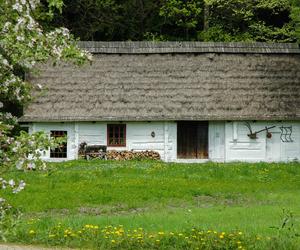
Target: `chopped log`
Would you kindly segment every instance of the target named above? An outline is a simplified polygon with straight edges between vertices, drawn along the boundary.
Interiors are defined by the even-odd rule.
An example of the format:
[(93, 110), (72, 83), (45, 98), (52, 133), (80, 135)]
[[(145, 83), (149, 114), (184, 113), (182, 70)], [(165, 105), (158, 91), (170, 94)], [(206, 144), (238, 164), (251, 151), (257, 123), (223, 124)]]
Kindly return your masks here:
[(108, 160), (137, 160), (146, 159), (159, 160), (160, 158), (160, 156), (158, 152), (152, 151), (146, 150), (148, 151), (123, 151), (109, 150), (106, 155)]
[(89, 160), (90, 159), (96, 158), (100, 159), (117, 160), (138, 160), (145, 159), (160, 160), (160, 156), (158, 152), (153, 151), (149, 150), (143, 151), (130, 151), (124, 150), (126, 151), (121, 151), (111, 150), (107, 151), (107, 147), (104, 145), (89, 145), (88, 146), (86, 142), (84, 142), (79, 145), (79, 148), (78, 153), (79, 157)]

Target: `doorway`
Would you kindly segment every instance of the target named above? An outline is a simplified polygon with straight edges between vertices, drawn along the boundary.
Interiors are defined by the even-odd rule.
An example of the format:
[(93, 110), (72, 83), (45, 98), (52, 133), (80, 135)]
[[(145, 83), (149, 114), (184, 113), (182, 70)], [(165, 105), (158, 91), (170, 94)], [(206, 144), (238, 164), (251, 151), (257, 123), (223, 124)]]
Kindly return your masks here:
[(177, 123), (177, 158), (182, 159), (208, 159), (208, 121), (181, 121)]

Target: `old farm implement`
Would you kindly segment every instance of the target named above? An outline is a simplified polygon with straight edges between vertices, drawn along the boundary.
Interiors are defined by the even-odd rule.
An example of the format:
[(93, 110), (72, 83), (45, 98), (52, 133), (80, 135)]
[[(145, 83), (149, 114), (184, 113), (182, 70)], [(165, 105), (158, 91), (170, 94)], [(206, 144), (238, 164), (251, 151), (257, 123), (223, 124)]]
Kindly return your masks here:
[(271, 138), (272, 137), (272, 133), (269, 130), (276, 127), (277, 126), (264, 127), (266, 128), (256, 131), (253, 132), (253, 131), (249, 122), (245, 122), (245, 124), (249, 130), (249, 132), (251, 133), (247, 134), (250, 139), (256, 139), (258, 138), (257, 135), (258, 134), (264, 131), (266, 131), (266, 134), (267, 138)]

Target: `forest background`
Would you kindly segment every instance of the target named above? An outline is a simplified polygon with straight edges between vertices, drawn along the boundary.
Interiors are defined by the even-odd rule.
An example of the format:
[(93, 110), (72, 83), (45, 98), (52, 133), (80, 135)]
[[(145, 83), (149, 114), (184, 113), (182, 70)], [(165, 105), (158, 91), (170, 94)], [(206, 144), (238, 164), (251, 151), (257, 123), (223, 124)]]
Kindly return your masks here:
[(40, 15), (39, 19), (45, 27), (51, 28), (63, 26), (70, 29), (71, 33), (81, 40), (110, 41), (137, 41), (141, 40), (158, 41), (203, 41), (226, 42), (235, 41), (282, 42), (296, 42), (300, 37), (300, 0), (294, 0), (65, 0), (61, 13), (57, 10), (52, 17)]

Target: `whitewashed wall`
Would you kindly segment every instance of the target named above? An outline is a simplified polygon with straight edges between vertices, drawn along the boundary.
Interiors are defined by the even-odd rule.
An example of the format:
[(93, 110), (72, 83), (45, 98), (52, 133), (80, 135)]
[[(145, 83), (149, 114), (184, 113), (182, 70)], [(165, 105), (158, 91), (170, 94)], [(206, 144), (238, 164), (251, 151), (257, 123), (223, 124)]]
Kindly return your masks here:
[(225, 123), (223, 122), (216, 122), (212, 121), (214, 122), (209, 122), (209, 160), (213, 161), (222, 162), (225, 160)]
[[(259, 130), (267, 126), (277, 126), (271, 130), (273, 137), (270, 139), (266, 138), (266, 132), (258, 133), (258, 139), (251, 139), (246, 135), (250, 132), (243, 122), (209, 122), (209, 160), (221, 162), (226, 161), (248, 161), (252, 162), (265, 161), (288, 161), (297, 159), (300, 160), (300, 122), (259, 122), (251, 123), (253, 131)], [(163, 160), (168, 161), (182, 161), (177, 159), (177, 122), (126, 122), (126, 147), (108, 147), (109, 150), (132, 150), (136, 151), (147, 150), (153, 150), (158, 152)], [(51, 130), (63, 130), (68, 132), (68, 159), (50, 159), (50, 151), (46, 152), (43, 158), (47, 160), (55, 161), (77, 159), (78, 146), (81, 142), (85, 142), (91, 145), (96, 144), (107, 145), (107, 122), (72, 122), (68, 123), (34, 123), (29, 127), (29, 132), (44, 131), (49, 134)], [(280, 126), (292, 126), (293, 130), (292, 135), (293, 142), (289, 143), (283, 143), (280, 138)], [(203, 162), (203, 160), (191, 160), (194, 162)], [(150, 136), (153, 131), (155, 133), (155, 137)]]
[[(126, 147), (108, 147), (108, 150), (132, 150), (136, 151), (149, 150), (153, 150), (158, 152), (163, 160), (171, 161), (176, 159), (176, 122), (126, 122)], [(30, 126), (30, 132), (43, 131), (49, 134), (51, 130), (63, 130), (68, 132), (68, 152), (67, 159), (50, 159), (50, 150), (43, 156), (44, 159), (53, 161), (70, 160), (77, 158), (78, 147), (80, 143), (85, 142), (90, 145), (107, 145), (107, 123), (103, 122), (72, 122), (68, 123), (35, 123)], [(153, 131), (155, 133), (155, 137), (150, 136)]]
[[(269, 131), (272, 132), (272, 138), (266, 138), (266, 132), (264, 132), (257, 134), (258, 139), (250, 139), (247, 135), (249, 131), (244, 122), (225, 122), (225, 142), (226, 146), (225, 150), (226, 154), (226, 161), (249, 161), (253, 162), (264, 161), (283, 161), (300, 160), (300, 122), (274, 122), (270, 121), (268, 122), (250, 122), (253, 132), (260, 130), (266, 127), (277, 126)], [(292, 126), (292, 136), (293, 142), (282, 142), (280, 138), (281, 133), (280, 126)]]

